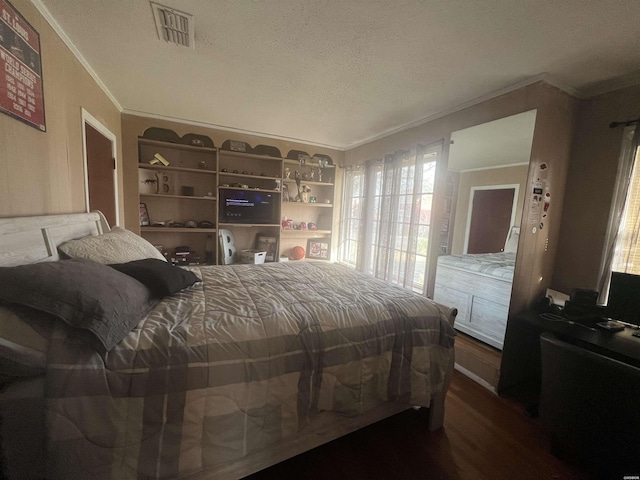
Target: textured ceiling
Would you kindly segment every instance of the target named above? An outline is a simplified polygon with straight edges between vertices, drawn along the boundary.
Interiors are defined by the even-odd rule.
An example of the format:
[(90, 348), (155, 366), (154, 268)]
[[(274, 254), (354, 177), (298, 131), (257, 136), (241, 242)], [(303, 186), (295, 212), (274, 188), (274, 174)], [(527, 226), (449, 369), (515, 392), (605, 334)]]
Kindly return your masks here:
[(487, 0), (483, 1), (399, 0), (169, 0), (159, 2), (195, 16), (195, 49), (174, 46), (158, 40), (149, 2), (144, 0), (32, 0), (62, 31), (125, 112), (168, 117), (342, 148), (351, 147), (544, 73), (584, 93), (621, 76), (634, 77), (640, 70), (640, 42), (637, 0)]

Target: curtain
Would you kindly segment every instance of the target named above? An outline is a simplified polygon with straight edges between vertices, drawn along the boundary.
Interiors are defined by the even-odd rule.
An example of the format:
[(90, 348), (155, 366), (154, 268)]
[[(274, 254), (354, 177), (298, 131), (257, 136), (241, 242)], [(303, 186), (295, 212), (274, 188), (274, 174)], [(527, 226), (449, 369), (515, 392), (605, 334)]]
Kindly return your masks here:
[[(608, 295), (611, 272), (617, 271), (633, 273), (629, 269), (633, 267), (633, 256), (640, 254), (640, 248), (638, 248), (638, 236), (640, 225), (640, 165), (636, 162), (640, 137), (640, 127), (634, 125), (626, 127), (623, 133), (623, 138), (614, 192), (605, 242), (605, 247), (599, 275), (599, 281), (600, 303), (605, 303)], [(636, 262), (637, 273), (640, 273), (640, 262)]]
[(419, 144), (413, 152), (401, 151), (385, 156), (382, 162), (370, 162), (366, 164), (367, 182), (369, 186), (367, 201), (367, 221), (364, 234), (367, 241), (364, 258), (364, 270), (389, 282), (421, 293), (425, 292), (426, 284), (431, 217), (435, 180), (435, 172), (441, 146), (428, 148)]
[(339, 262), (416, 292), (426, 294), (428, 284), (429, 259), (432, 254), (431, 243), (437, 249), (437, 241), (430, 241), (435, 232), (431, 229), (436, 173), (442, 148), (442, 140), (428, 146), (418, 145), (411, 151), (402, 150), (386, 155), (382, 159), (366, 162), (364, 166), (348, 167), (344, 177), (340, 232)]

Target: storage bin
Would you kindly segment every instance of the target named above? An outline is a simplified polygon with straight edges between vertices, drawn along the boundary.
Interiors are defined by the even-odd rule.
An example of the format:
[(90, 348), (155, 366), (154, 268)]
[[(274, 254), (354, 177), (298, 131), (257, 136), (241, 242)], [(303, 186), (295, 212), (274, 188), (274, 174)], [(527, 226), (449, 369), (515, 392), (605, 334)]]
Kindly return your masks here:
[(266, 251), (250, 250), (240, 250), (240, 262), (247, 264), (264, 264), (266, 255)]

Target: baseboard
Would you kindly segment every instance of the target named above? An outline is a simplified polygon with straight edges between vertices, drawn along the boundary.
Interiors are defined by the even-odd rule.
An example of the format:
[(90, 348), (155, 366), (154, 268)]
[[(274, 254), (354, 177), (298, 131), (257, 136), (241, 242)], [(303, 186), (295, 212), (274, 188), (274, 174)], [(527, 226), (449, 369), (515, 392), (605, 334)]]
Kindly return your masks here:
[(496, 387), (492, 385), (482, 378), (465, 368), (461, 366), (457, 363), (455, 363), (454, 368), (458, 371), (471, 379), (491, 392), (497, 395)]

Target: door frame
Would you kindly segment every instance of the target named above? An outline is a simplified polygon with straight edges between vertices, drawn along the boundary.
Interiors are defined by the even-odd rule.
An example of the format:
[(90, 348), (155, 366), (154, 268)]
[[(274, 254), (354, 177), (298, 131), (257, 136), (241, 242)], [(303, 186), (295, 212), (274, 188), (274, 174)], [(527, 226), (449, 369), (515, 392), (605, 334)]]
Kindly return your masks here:
[(82, 117), (82, 137), (83, 151), (84, 173), (85, 205), (86, 212), (90, 212), (89, 201), (88, 167), (86, 136), (86, 124), (88, 124), (109, 140), (110, 140), (112, 149), (111, 155), (115, 162), (115, 167), (113, 171), (113, 180), (115, 205), (116, 225), (120, 224), (119, 186), (118, 177), (117, 137), (98, 120), (85, 109), (81, 107)]
[(503, 184), (501, 185), (495, 185), (475, 186), (471, 187), (470, 191), (469, 206), (467, 211), (467, 215), (463, 251), (464, 255), (468, 253), (468, 247), (470, 232), (471, 221), (473, 210), (473, 205), (475, 192), (479, 190), (491, 190), (514, 189), (514, 197), (511, 212), (510, 227), (514, 225), (517, 209), (520, 184)]

